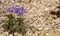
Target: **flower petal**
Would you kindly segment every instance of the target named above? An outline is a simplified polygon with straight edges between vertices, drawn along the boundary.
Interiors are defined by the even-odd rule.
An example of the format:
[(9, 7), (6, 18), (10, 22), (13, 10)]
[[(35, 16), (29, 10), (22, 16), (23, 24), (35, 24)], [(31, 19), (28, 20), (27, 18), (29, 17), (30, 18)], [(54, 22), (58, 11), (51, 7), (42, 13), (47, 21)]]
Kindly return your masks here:
[(22, 8), (22, 14), (24, 15), (26, 12), (26, 10)]
[(22, 8), (15, 8), (15, 13), (18, 13), (21, 9)]
[(20, 12), (19, 14), (18, 12), (17, 16), (21, 16)]
[(7, 8), (7, 11), (10, 12), (11, 11), (10, 8)]
[(14, 12), (15, 8), (14, 6), (7, 8), (7, 11), (10, 12)]

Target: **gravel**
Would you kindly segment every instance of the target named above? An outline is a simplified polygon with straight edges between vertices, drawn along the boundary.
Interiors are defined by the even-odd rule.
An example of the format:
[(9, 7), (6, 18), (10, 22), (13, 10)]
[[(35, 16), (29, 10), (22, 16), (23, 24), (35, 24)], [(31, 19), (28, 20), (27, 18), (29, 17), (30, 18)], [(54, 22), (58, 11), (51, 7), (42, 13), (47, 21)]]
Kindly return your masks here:
[[(1, 10), (4, 10), (7, 13), (6, 8), (10, 6), (13, 6), (13, 5), (15, 6), (18, 7), (18, 6), (23, 7), (24, 9), (26, 9), (27, 13), (23, 17), (25, 17), (25, 19), (24, 22), (26, 22), (26, 24), (28, 28), (27, 28), (27, 32), (26, 33), (25, 36), (50, 36), (51, 35), (52, 36), (52, 35), (55, 35), (55, 32), (58, 32), (59, 33), (60, 32), (60, 17), (57, 18), (56, 15), (52, 15), (50, 14), (50, 11), (54, 10), (53, 11), (57, 11), (58, 9), (57, 9), (57, 5), (59, 5), (60, 3), (59, 3), (59, 0), (29, 0), (27, 1), (27, 0), (22, 0), (22, 2), (18, 2), (19, 0), (16, 0), (14, 1), (14, 0), (11, 1), (8, 1), (6, 0), (5, 2), (4, 0), (1, 0), (3, 3), (2, 4), (0, 4), (1, 6), (0, 7), (3, 7), (3, 8), (0, 10), (0, 13), (1, 13)], [(17, 36), (17, 35), (20, 36), (21, 35), (22, 36), (21, 34), (18, 33), (14, 35)], [(3, 34), (0, 35), (4, 36), (6, 33), (3, 32)], [(13, 34), (9, 34), (9, 36), (13, 36)], [(0, 20), (2, 20), (2, 18), (0, 17)], [(53, 18), (53, 17), (56, 17), (56, 19)], [(3, 13), (4, 15), (5, 13)], [(50, 34), (53, 33), (53, 34)], [(7, 3), (7, 2), (9, 2)], [(54, 32), (54, 31), (56, 31)], [(5, 3), (6, 2), (6, 3)], [(4, 4), (3, 4), (4, 3)], [(5, 7), (4, 7), (5, 6)], [(3, 11), (2, 11), (3, 12)], [(60, 34), (59, 35), (60, 35)], [(56, 36), (57, 36), (57, 35)]]

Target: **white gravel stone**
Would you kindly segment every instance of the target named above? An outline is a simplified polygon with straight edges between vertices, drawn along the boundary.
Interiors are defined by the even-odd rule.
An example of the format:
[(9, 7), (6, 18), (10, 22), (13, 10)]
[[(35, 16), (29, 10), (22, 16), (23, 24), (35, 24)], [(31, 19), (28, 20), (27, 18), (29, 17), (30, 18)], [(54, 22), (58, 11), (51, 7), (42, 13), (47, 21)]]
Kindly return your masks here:
[(9, 36), (13, 36), (13, 34), (9, 34)]
[(6, 31), (5, 34), (6, 35), (8, 36), (9, 32)]
[(49, 33), (46, 33), (46, 36), (49, 36)]
[(39, 27), (39, 30), (43, 30), (43, 27)]
[(44, 27), (44, 30), (49, 30), (51, 28), (49, 27)]

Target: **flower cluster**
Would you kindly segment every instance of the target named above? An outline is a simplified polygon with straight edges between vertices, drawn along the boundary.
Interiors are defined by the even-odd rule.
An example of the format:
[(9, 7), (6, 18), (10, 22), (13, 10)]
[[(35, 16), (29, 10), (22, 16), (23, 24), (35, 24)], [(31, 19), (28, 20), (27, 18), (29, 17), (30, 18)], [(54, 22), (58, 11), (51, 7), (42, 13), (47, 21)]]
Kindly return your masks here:
[(26, 10), (25, 9), (20, 7), (16, 8), (17, 7), (14, 6), (7, 8), (8, 13), (9, 12), (13, 12), (17, 13), (18, 16), (24, 15), (26, 12)]

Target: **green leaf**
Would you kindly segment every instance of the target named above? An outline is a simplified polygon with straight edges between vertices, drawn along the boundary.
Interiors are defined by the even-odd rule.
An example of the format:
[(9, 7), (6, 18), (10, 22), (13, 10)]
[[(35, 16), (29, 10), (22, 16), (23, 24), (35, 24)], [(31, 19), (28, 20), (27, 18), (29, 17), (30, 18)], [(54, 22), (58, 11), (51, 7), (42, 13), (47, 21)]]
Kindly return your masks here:
[[(9, 33), (14, 33), (14, 32), (22, 33), (22, 34), (25, 34), (26, 33), (26, 29), (24, 25), (24, 22), (23, 22), (24, 21), (24, 18), (22, 18), (20, 17), (20, 18), (17, 18), (16, 19), (12, 16), (12, 14), (7, 15), (8, 18), (9, 18), (3, 26), (4, 29), (8, 31), (11, 31)], [(14, 22), (16, 22), (14, 23)], [(18, 22), (18, 23), (17, 22)], [(17, 23), (17, 24), (16, 23)], [(19, 25), (20, 24), (20, 25)]]
[(5, 15), (10, 19), (15, 19), (12, 14), (8, 14), (10, 15)]

